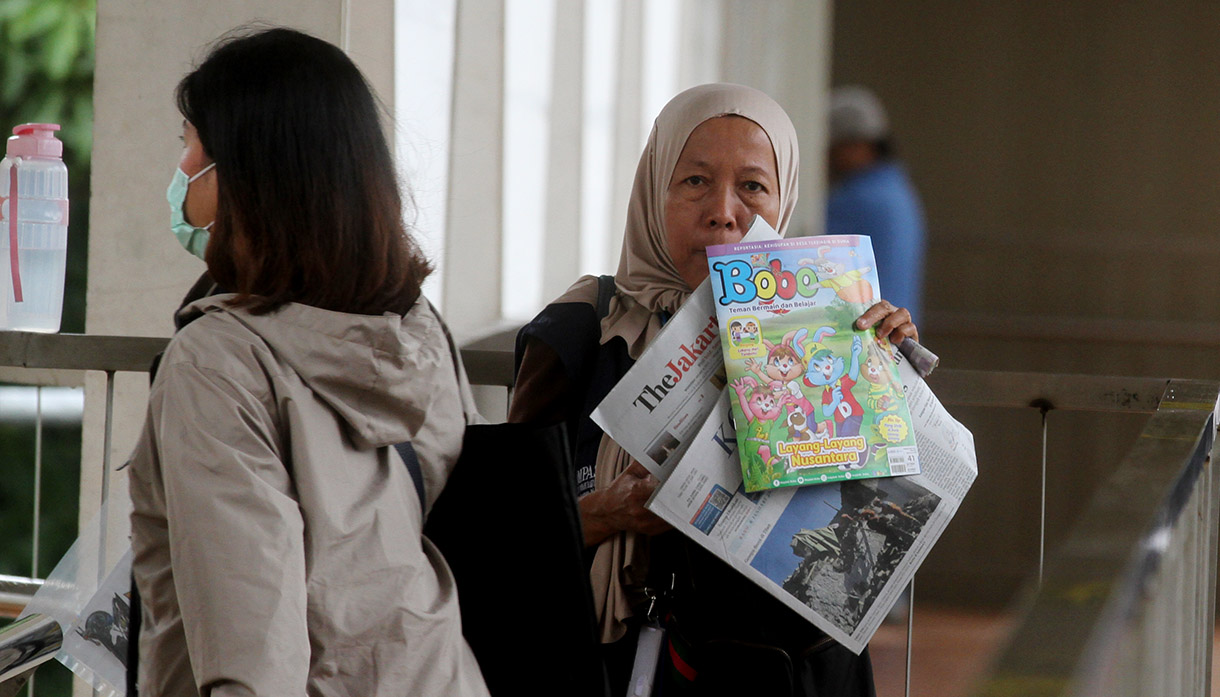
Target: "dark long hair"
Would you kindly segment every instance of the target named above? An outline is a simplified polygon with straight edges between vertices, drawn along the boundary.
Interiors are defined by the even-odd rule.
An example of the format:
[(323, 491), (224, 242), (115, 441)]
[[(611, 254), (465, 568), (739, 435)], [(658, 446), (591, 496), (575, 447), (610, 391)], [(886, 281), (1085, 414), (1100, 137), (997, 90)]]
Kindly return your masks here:
[(209, 272), (221, 286), (238, 293), (233, 302), (260, 314), (291, 301), (331, 310), (363, 314), (406, 313), (420, 296), (420, 285), (431, 269), (404, 226), (401, 197), (390, 152), (379, 123), (378, 103), (360, 71), (340, 49), (320, 39), (286, 28), (255, 30), (241, 30), (218, 41), (202, 64), (181, 80), (175, 93), (179, 110), (196, 129), (204, 150), (216, 164), (219, 208), (206, 253)]

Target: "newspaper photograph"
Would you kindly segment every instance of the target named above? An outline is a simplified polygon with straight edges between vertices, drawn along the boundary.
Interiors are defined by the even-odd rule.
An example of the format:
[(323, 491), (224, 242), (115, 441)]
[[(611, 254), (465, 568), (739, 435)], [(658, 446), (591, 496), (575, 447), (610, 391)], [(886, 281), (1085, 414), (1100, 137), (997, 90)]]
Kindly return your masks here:
[(923, 471), (914, 476), (845, 481), (748, 493), (744, 490), (727, 391), (667, 480), (657, 490), (647, 507), (694, 541), (711, 551), (856, 654), (863, 650), (957, 510), (977, 473), (972, 435), (949, 415), (904, 358), (898, 367), (914, 422)]

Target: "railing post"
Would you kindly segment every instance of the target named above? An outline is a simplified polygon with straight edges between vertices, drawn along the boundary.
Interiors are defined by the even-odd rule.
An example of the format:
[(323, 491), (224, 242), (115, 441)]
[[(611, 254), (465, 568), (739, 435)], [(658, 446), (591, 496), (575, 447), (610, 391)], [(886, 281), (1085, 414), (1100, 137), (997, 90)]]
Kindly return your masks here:
[[(43, 389), (41, 385), (36, 388), (35, 447), (35, 461), (33, 507), (31, 569), (30, 578), (39, 578), (39, 559), (40, 537), (42, 461), (42, 428), (43, 424), (42, 403)], [(31, 697), (35, 695), (35, 676), (32, 668), (28, 673), (28, 687), (27, 694)]]
[[(1197, 565), (1201, 588), (1205, 594), (1203, 601), (1203, 612), (1199, 620), (1202, 625), (1200, 632), (1204, 638), (1198, 649), (1197, 662), (1202, 673), (1202, 695), (1212, 694), (1213, 658), (1216, 608), (1216, 561), (1220, 553), (1220, 475), (1216, 470), (1217, 455), (1220, 455), (1220, 438), (1215, 438), (1210, 455), (1210, 466), (1205, 469), (1205, 502), (1201, 516), (1206, 533), (1202, 538), (1204, 548), (1198, 558), (1211, 562)], [(1212, 416), (1216, 429), (1220, 431), (1220, 409)]]
[(913, 646), (913, 623), (915, 607), (915, 580), (912, 576), (908, 589), (908, 602), (907, 635), (905, 662), (904, 697), (910, 697), (911, 691), (912, 654)]
[[(1168, 383), (1156, 410), (1132, 449), (1100, 488), (1071, 533), (1047, 561), (1046, 572), (1030, 610), (987, 679), (974, 694), (990, 697), (1013, 694), (1053, 697), (1099, 697), (1147, 695), (1170, 697), (1204, 694), (1210, 670), (1216, 563), (1216, 474), (1212, 471), (1220, 382), (1175, 380)], [(1202, 566), (1206, 583), (1193, 582)], [(1201, 551), (1198, 538), (1208, 540)]]
[(110, 482), (115, 380), (115, 371), (108, 369), (105, 373), (106, 379), (106, 394), (103, 447), (100, 514), (98, 560), (98, 584), (102, 583), (107, 573), (106, 555), (107, 532), (109, 521), (107, 516)]
[(1040, 586), (1043, 578), (1045, 557), (1046, 523), (1048, 436), (1048, 413), (1053, 407), (1052, 403), (1045, 399), (1037, 399), (1030, 405), (1039, 409), (1041, 418), (1041, 473), (1040, 496), (1039, 537), (1038, 568), (1038, 585)]
[(42, 428), (43, 424), (42, 403), (42, 386), (38, 386), (36, 390), (35, 448), (35, 461), (33, 503), (33, 539), (31, 559), (31, 578), (38, 578), (40, 529), (41, 493), (42, 463)]

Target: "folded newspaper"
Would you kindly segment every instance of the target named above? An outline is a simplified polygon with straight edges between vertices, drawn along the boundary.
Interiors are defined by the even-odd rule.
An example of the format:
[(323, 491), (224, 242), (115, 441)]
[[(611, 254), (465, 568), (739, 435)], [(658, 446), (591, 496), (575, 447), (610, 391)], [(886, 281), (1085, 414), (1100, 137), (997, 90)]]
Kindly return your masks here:
[[(664, 481), (685, 452), (720, 398), (727, 382), (721, 346), (721, 335), (709, 278), (696, 289), (680, 310), (671, 318), (635, 364), (619, 381), (592, 413), (591, 418), (625, 450), (655, 476)], [(753, 241), (779, 237), (759, 215), (743, 241)]]
[[(861, 652), (952, 518), (978, 473), (971, 433), (947, 413), (904, 356), (894, 356), (912, 420), (921, 471), (920, 475), (837, 482), (751, 493), (745, 492), (725, 378), (710, 286), (704, 282), (594, 412), (594, 419), (615, 441), (663, 482), (647, 505), (651, 510), (854, 652)], [(759, 217), (744, 242), (778, 237)]]
[(688, 448), (727, 384), (720, 344), (721, 340), (709, 284), (706, 280), (665, 326), (642, 356), (592, 413), (592, 419), (622, 447), (655, 476), (663, 481)]
[(747, 494), (744, 488), (727, 398), (705, 423), (686, 453), (648, 504), (648, 508), (854, 652), (862, 651), (957, 510), (977, 473), (971, 433), (950, 417), (904, 358), (900, 358), (899, 371), (913, 417), (923, 470), (919, 475), (840, 482)]

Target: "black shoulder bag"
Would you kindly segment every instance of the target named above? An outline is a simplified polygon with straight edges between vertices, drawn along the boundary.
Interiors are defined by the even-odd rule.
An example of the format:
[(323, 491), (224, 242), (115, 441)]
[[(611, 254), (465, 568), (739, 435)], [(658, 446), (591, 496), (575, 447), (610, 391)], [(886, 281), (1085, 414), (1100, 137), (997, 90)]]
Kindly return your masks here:
[[(570, 452), (565, 424), (546, 426), (506, 423), (467, 425), (458, 462), (426, 520), (424, 534), (441, 550), (456, 579), (464, 634), (477, 659), (491, 695), (606, 696), (609, 687), (598, 649), (591, 585), (583, 558), (583, 537), (573, 478)], [(423, 479), (414, 449), (407, 442), (395, 446), (412, 475), (422, 502), (424, 498)], [(461, 362), (450, 338), (456, 368)]]

